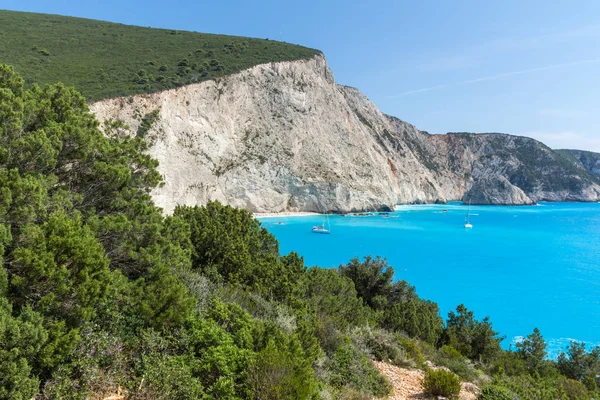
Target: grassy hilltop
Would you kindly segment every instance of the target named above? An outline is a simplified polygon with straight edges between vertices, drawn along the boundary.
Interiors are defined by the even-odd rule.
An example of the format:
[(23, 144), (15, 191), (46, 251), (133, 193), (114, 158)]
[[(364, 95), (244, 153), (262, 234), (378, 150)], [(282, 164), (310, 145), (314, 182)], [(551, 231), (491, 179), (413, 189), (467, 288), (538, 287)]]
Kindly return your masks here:
[(93, 20), (61, 16), (0, 10), (0, 62), (13, 65), (24, 78), (27, 84), (36, 83), (41, 84), (61, 82), (75, 87), (89, 100), (153, 92), (231, 74), (261, 63), (310, 58), (320, 52), (313, 49), (271, 40), (132, 26)]

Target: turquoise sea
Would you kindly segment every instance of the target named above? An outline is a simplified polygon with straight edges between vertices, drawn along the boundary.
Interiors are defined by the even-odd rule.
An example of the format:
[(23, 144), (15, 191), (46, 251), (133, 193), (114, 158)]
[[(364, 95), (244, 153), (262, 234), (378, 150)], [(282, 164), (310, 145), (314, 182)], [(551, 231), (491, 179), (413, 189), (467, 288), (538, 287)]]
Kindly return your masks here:
[(536, 206), (471, 206), (472, 230), (463, 227), (467, 206), (452, 203), (444, 205), (399, 206), (387, 219), (381, 216), (354, 217), (330, 216), (331, 235), (312, 234), (311, 227), (324, 221), (325, 216), (262, 218), (261, 223), (279, 239), (281, 253), (295, 251), (305, 258), (305, 264), (326, 267), (336, 267), (354, 257), (377, 255), (384, 257), (394, 269), (396, 279), (403, 279), (415, 286), (420, 296), (437, 302), (445, 319), (447, 312), (463, 302), (479, 319), (489, 315), (494, 328), (506, 337), (502, 345), (507, 348), (519, 338), (528, 334), (537, 326), (549, 344), (550, 355), (554, 357), (572, 340), (584, 341), (590, 346), (600, 345), (600, 203), (541, 203)]

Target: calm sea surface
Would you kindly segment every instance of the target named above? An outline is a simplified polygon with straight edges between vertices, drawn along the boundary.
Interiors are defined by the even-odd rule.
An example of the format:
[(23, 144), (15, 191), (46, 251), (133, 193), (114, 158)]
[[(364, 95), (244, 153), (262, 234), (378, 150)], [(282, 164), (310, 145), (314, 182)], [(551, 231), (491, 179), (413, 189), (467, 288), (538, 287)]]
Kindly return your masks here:
[(322, 223), (324, 216), (261, 218), (261, 223), (278, 238), (282, 254), (294, 250), (304, 257), (306, 264), (324, 267), (336, 267), (354, 257), (377, 255), (384, 257), (394, 269), (396, 279), (403, 279), (416, 286), (419, 296), (438, 302), (444, 319), (450, 310), (463, 302), (479, 319), (489, 315), (494, 328), (507, 338), (502, 344), (507, 347), (520, 337), (529, 334), (537, 326), (549, 344), (550, 355), (554, 356), (572, 340), (586, 341), (590, 346), (600, 344), (600, 203), (542, 203), (537, 206), (516, 207), (502, 206), (471, 206), (472, 229), (468, 230), (463, 227), (467, 206), (457, 204), (401, 206), (386, 219), (381, 216), (355, 217), (330, 216), (331, 235), (312, 234), (311, 226)]

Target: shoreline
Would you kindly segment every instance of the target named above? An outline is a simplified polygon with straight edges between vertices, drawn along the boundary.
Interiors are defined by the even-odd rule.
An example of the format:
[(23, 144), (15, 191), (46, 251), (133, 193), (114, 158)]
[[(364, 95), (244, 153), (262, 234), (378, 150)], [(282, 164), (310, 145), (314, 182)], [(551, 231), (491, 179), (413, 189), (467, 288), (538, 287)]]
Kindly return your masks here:
[[(446, 203), (417, 203), (399, 204), (395, 205), (392, 211), (370, 211), (339, 213), (330, 213), (329, 216), (361, 216), (352, 214), (370, 213), (374, 214), (383, 213), (389, 213), (407, 211), (422, 209), (447, 208), (449, 209), (453, 207), (457, 209), (463, 209), (467, 205), (457, 201), (453, 201)], [(326, 215), (325, 213), (296, 211), (298, 212), (285, 211), (283, 212), (256, 212), (252, 213), (253, 218), (261, 219), (266, 218), (304, 217)], [(537, 207), (544, 206), (548, 204), (552, 205), (561, 204), (589, 204), (600, 203), (595, 201), (585, 202), (557, 202), (541, 201), (534, 204), (528, 205), (482, 204), (471, 204), (471, 206), (480, 207), (488, 207), (492, 208), (499, 207), (514, 207), (518, 208)]]
[(290, 217), (302, 217), (315, 216), (322, 215), (322, 214), (314, 212), (282, 212), (278, 213), (274, 212), (275, 213), (252, 213), (253, 217), (257, 219), (264, 218)]

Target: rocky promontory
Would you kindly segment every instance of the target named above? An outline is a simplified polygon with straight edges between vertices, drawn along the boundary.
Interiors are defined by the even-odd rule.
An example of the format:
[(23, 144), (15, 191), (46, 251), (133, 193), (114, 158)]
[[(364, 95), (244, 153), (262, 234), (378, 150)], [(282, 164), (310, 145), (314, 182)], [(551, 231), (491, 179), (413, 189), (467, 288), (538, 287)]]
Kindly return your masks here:
[(531, 205), (536, 203), (530, 198), (519, 188), (511, 184), (505, 176), (497, 175), (489, 175), (478, 179), (464, 195), (462, 201), (477, 205)]

